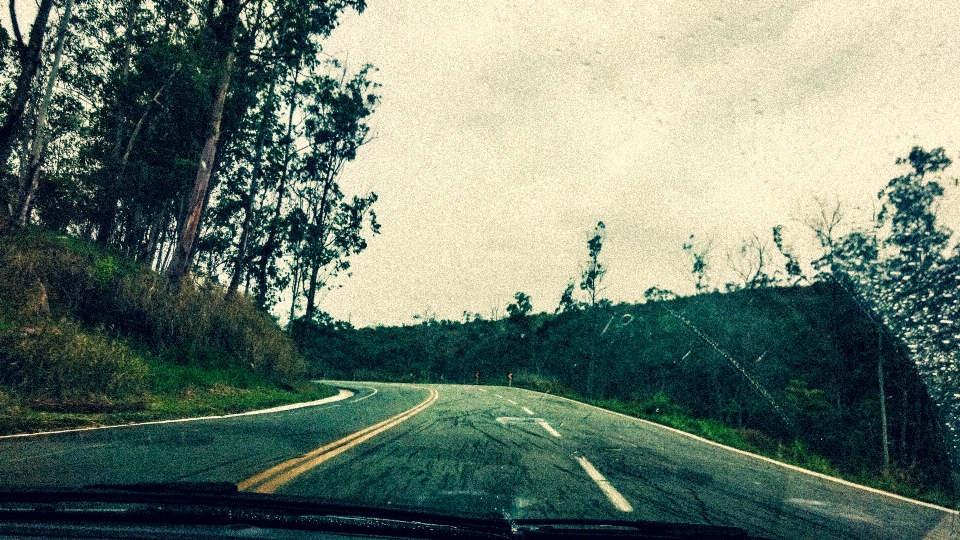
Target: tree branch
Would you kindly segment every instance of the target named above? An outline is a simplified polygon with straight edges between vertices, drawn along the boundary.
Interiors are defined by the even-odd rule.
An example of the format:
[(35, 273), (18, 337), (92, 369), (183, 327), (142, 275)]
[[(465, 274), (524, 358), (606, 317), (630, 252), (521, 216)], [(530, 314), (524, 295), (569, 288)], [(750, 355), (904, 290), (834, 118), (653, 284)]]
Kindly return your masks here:
[(15, 4), (16, 0), (9, 0), (9, 11), (11, 24), (17, 43), (18, 49), (18, 53), (22, 54), (22, 51), (26, 48), (26, 44), (23, 41), (17, 18)]

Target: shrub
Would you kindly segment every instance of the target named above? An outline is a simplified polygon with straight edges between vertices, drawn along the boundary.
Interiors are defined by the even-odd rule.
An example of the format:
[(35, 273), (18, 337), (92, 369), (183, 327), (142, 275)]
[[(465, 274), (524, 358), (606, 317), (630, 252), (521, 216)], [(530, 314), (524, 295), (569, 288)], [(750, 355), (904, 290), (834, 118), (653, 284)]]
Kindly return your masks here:
[[(237, 295), (228, 298), (223, 287), (209, 282), (199, 284), (187, 279), (176, 293), (169, 292), (163, 275), (118, 254), (103, 250), (80, 240), (32, 231), (25, 231), (16, 236), (0, 239), (0, 316), (28, 326), (56, 317), (75, 321), (85, 328), (103, 327), (113, 333), (134, 340), (168, 360), (184, 365), (193, 364), (205, 367), (251, 369), (271, 379), (287, 383), (303, 377), (305, 365), (295, 346), (269, 315), (258, 309), (245, 297)], [(55, 338), (47, 336), (45, 344), (51, 346), (80, 345), (48, 341)]]
[(46, 325), (17, 330), (7, 330), (0, 333), (0, 384), (27, 399), (65, 401), (84, 401), (129, 398), (143, 393), (146, 364), (127, 346), (106, 336), (102, 332), (86, 333), (73, 323), (61, 321), (56, 325)]

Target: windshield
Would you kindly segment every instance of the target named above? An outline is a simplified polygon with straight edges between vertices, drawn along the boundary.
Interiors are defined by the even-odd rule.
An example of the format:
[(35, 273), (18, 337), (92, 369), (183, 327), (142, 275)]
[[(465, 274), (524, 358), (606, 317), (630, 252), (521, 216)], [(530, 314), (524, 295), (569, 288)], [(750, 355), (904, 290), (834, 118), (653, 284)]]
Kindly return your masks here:
[(957, 371), (960, 193), (955, 173), (960, 14), (952, 3), (854, 2), (422, 2), (267, 0), (10, 1), (0, 24), (0, 489), (50, 489), (225, 481), (244, 493), (482, 518), (630, 520), (732, 526), (766, 538), (948, 538), (957, 527), (960, 389)]

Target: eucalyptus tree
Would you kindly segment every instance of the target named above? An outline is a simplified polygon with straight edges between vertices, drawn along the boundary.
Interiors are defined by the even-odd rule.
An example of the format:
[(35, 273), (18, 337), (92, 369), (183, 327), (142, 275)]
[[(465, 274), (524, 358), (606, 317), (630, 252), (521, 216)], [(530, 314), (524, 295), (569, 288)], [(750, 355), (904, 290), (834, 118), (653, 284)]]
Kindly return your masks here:
[(229, 97), (248, 98), (248, 106), (256, 103), (251, 92), (227, 94), (235, 77), (240, 82), (249, 81), (264, 71), (265, 66), (279, 60), (290, 66), (297, 66), (317, 56), (321, 48), (320, 41), (335, 27), (339, 13), (349, 7), (362, 11), (365, 6), (364, 0), (329, 0), (325, 2), (302, 0), (216, 0), (204, 4), (201, 15), (208, 72), (211, 76), (211, 92), (205, 115), (207, 127), (194, 182), (186, 198), (184, 216), (180, 223), (176, 248), (167, 273), (170, 283), (175, 286), (190, 269), (194, 254), (194, 243), (199, 230), (203, 209), (208, 198), (211, 175), (215, 168), (225, 110)]
[(349, 257), (367, 248), (363, 232), (367, 227), (373, 235), (379, 232), (379, 227), (372, 206), (378, 197), (373, 193), (348, 199), (339, 185), (339, 175), (344, 165), (356, 157), (358, 149), (368, 142), (370, 129), (368, 122), (379, 98), (375, 91), (379, 85), (368, 79), (373, 67), (368, 65), (348, 79), (346, 69), (334, 60), (329, 64), (335, 73), (314, 73), (306, 81), (307, 94), (304, 104), (304, 123), (303, 136), (307, 143), (293, 188), (295, 209), (291, 217), (291, 247), (293, 259), (291, 271), (294, 281), (294, 299), (301, 289), (306, 303), (304, 316), (309, 320), (315, 312), (317, 292), (336, 274), (349, 268)]
[(601, 283), (607, 271), (607, 267), (598, 260), (601, 252), (606, 235), (606, 225), (601, 221), (595, 226), (593, 235), (588, 241), (588, 259), (582, 273), (580, 285), (580, 289), (585, 291), (589, 305), (594, 306), (597, 304), (598, 296), (601, 289)]
[(7, 164), (23, 125), (25, 111), (34, 85), (34, 81), (42, 62), (43, 43), (47, 30), (47, 24), (53, 4), (53, 0), (41, 0), (37, 6), (37, 13), (31, 26), (27, 41), (24, 41), (20, 26), (19, 18), (16, 12), (16, 2), (12, 0), (8, 3), (10, 22), (13, 33), (12, 47), (16, 53), (19, 69), (14, 85), (14, 90), (5, 107), (3, 121), (0, 125), (0, 175), (6, 170)]

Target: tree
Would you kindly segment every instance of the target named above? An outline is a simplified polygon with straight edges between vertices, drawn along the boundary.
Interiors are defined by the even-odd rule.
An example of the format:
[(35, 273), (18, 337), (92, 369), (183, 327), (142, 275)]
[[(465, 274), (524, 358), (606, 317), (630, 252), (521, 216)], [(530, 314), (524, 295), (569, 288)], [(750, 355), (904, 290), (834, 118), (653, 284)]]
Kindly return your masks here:
[(514, 296), (515, 302), (508, 305), (506, 309), (510, 319), (512, 320), (521, 319), (528, 315), (532, 310), (531, 297), (522, 292), (517, 292)]
[(835, 266), (835, 254), (840, 240), (838, 228), (843, 219), (843, 214), (841, 204), (838, 199), (834, 204), (830, 205), (822, 199), (815, 198), (818, 209), (818, 214), (807, 221), (806, 225), (814, 232), (821, 247), (822, 256), (810, 263), (817, 272), (815, 279), (819, 281), (833, 281)]
[(15, 7), (15, 0), (10, 0), (9, 5), (9, 16), (14, 35), (14, 47), (17, 53), (20, 67), (13, 94), (7, 106), (3, 123), (0, 127), (0, 174), (5, 170), (16, 140), (22, 128), (25, 110), (33, 88), (34, 80), (42, 61), (41, 56), (48, 18), (53, 4), (53, 0), (41, 0), (38, 5), (38, 10), (26, 44), (23, 40)]
[(775, 282), (775, 275), (769, 274), (769, 252), (768, 245), (755, 234), (748, 239), (744, 239), (736, 256), (728, 252), (727, 257), (730, 268), (741, 278), (739, 283), (726, 285), (728, 290), (734, 290), (741, 287), (749, 289), (756, 289), (766, 287)]
[(693, 260), (691, 272), (695, 281), (695, 288), (698, 295), (709, 290), (709, 278), (707, 274), (709, 267), (708, 257), (711, 248), (712, 242), (708, 241), (705, 246), (695, 249), (694, 242), (695, 235), (690, 235), (689, 241), (683, 244), (682, 249), (692, 256)]
[(345, 202), (338, 178), (343, 166), (356, 157), (358, 149), (369, 141), (369, 127), (366, 121), (373, 112), (379, 98), (375, 91), (378, 85), (367, 78), (373, 69), (369, 64), (348, 80), (346, 69), (333, 61), (330, 66), (339, 72), (336, 76), (322, 75), (314, 76), (307, 81), (309, 99), (305, 103), (304, 135), (309, 146), (304, 155), (295, 190), (298, 208), (294, 216), (298, 229), (298, 241), (294, 243), (295, 257), (299, 264), (294, 268), (295, 278), (302, 281), (306, 302), (306, 317), (310, 318), (315, 308), (317, 291), (327, 282), (319, 277), (321, 269), (328, 268), (328, 277), (349, 268), (348, 257), (367, 248), (362, 233), (366, 224), (374, 235), (380, 231), (372, 205), (377, 199), (375, 192), (362, 197), (354, 196), (351, 202)]
[(596, 224), (593, 235), (588, 241), (588, 260), (581, 276), (580, 289), (586, 292), (589, 306), (595, 306), (598, 299), (598, 295), (601, 290), (601, 283), (607, 271), (606, 266), (599, 262), (599, 257), (605, 237), (605, 224), (601, 221)]
[[(54, 85), (57, 81), (73, 5), (72, 0), (65, 0), (57, 30), (54, 57), (48, 72), (44, 91), (32, 119), (32, 132), (29, 143), (29, 150), (21, 158), (22, 162), (18, 196), (9, 218), (9, 225), (13, 228), (23, 228), (27, 223), (32, 201), (38, 188), (40, 168), (43, 162), (49, 140), (48, 131), (48, 113), (53, 96)], [(13, 8), (13, 2), (11, 2), (11, 13)]]
[(949, 411), (960, 409), (955, 382), (942, 376), (955, 364), (957, 335), (953, 321), (960, 310), (955, 295), (960, 277), (960, 250), (948, 258), (945, 252), (952, 232), (937, 223), (936, 202), (945, 191), (934, 177), (952, 163), (941, 147), (929, 152), (915, 146), (906, 158), (897, 158), (897, 164), (910, 166), (909, 172), (891, 180), (878, 195), (883, 205), (872, 231), (854, 231), (843, 238), (840, 244), (831, 254), (835, 279), (857, 302), (877, 326), (878, 346), (877, 374), (880, 391), (880, 402), (885, 462), (889, 463), (889, 441), (887, 433), (886, 394), (883, 359), (880, 349), (886, 333), (894, 344), (903, 343), (912, 354), (920, 375), (925, 379), (935, 400)]
[(210, 65), (216, 81), (207, 114), (207, 133), (193, 185), (186, 206), (185, 218), (181, 224), (175, 253), (167, 272), (169, 282), (175, 286), (191, 267), (194, 253), (193, 245), (199, 230), (202, 213), (208, 197), (210, 177), (215, 167), (227, 94), (236, 65), (243, 68), (241, 78), (250, 78), (262, 67), (253, 56), (284, 59), (293, 68), (316, 57), (320, 49), (317, 39), (326, 35), (334, 28), (339, 12), (350, 6), (361, 12), (365, 6), (364, 0), (332, 0), (320, 3), (301, 0), (261, 0), (249, 3), (238, 0), (222, 0), (209, 3), (206, 14), (205, 44), (210, 53)]
[(787, 279), (790, 285), (795, 285), (802, 281), (807, 281), (804, 275), (798, 259), (793, 254), (791, 250), (784, 245), (783, 237), (782, 233), (783, 225), (775, 225), (772, 230), (773, 240), (778, 250), (785, 259), (785, 268), (787, 275)]
[(554, 313), (564, 313), (576, 309), (578, 304), (573, 298), (573, 294), (575, 286), (575, 282), (571, 281), (566, 287), (561, 295), (558, 306)]

